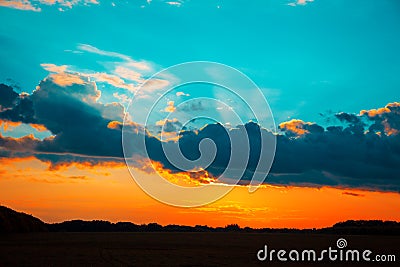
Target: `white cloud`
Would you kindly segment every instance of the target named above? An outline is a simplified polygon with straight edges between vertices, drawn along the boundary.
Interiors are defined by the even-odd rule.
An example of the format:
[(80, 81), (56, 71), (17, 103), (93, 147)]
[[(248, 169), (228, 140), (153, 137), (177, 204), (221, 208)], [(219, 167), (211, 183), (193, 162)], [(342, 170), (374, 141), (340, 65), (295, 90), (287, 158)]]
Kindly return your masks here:
[(126, 83), (123, 79), (116, 75), (110, 74), (103, 72), (96, 72), (94, 73), (85, 73), (81, 74), (82, 76), (91, 78), (98, 82), (104, 82), (118, 88), (122, 88), (132, 92), (134, 92), (136, 89), (134, 85), (130, 83)]
[(288, 5), (290, 6), (305, 5), (310, 2), (314, 2), (314, 0), (297, 0), (297, 1), (289, 3)]
[(170, 2), (166, 2), (166, 4), (179, 7), (183, 4), (181, 2), (173, 1), (168, 1)]
[(187, 94), (183, 92), (180, 91), (176, 93), (176, 96), (180, 97), (181, 96), (190, 96), (190, 94)]
[(80, 50), (100, 55), (118, 58), (122, 60), (127, 64), (124, 65), (128, 66), (133, 67), (139, 70), (148, 71), (152, 70), (150, 63), (143, 61), (136, 61), (134, 60), (129, 56), (119, 53), (111, 51), (102, 50), (96, 47), (86, 44), (79, 44), (78, 47)]
[(114, 71), (116, 75), (125, 79), (138, 82), (143, 82), (143, 79), (141, 74), (140, 73), (133, 70), (125, 67), (123, 66), (117, 66)]

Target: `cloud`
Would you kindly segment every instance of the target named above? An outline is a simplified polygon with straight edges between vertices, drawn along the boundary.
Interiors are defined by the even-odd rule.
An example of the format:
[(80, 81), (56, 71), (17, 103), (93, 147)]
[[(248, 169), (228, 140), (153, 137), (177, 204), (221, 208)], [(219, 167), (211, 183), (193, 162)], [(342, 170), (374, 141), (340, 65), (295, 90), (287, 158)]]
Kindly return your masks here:
[(103, 82), (118, 88), (122, 88), (132, 92), (134, 92), (136, 88), (133, 84), (127, 83), (119, 76), (102, 72), (89, 72), (83, 73), (75, 72), (70, 70), (71, 66), (63, 65), (60, 66), (53, 64), (44, 63), (40, 65), (46, 70), (50, 72), (49, 78), (53, 80), (56, 84), (64, 87), (66, 86), (70, 86), (74, 84), (84, 84), (90, 81), (90, 80), (99, 82)]
[(398, 135), (400, 128), (400, 102), (388, 103), (384, 108), (366, 110), (362, 110), (359, 115), (360, 116), (366, 117), (373, 122), (369, 129), (370, 132), (383, 132), (387, 135)]
[(279, 128), (286, 133), (287, 136), (301, 136), (309, 133), (313, 133), (318, 132), (320, 133), (324, 131), (323, 127), (320, 126), (314, 123), (306, 122), (296, 119), (292, 119), (292, 120), (279, 124)]
[(150, 78), (152, 79), (147, 80), (145, 84), (141, 85), (140, 90), (137, 92), (135, 93), (141, 98), (146, 98), (147, 96), (147, 94), (154, 93), (154, 92), (163, 88), (171, 84), (170, 83), (168, 80), (155, 78)]
[(121, 122), (117, 121), (112, 121), (107, 124), (107, 128), (112, 129), (121, 130), (123, 125)]
[(307, 125), (310, 125), (301, 120), (293, 119), (293, 120), (281, 123), (280, 125), (279, 123), (279, 128), (284, 131), (287, 131), (295, 135), (301, 136), (309, 132), (305, 129), (306, 124)]
[(357, 197), (364, 197), (365, 195), (364, 194), (360, 194), (352, 192), (348, 192), (346, 191), (341, 193), (344, 195), (345, 195)]
[(46, 70), (50, 72), (49, 78), (55, 83), (60, 86), (67, 87), (65, 86), (70, 86), (74, 84), (83, 84), (86, 82), (79, 75), (74, 73), (70, 73), (68, 70), (68, 66), (64, 65), (58, 66), (54, 64), (53, 64), (44, 63), (40, 65)]
[(14, 154), (18, 152), (34, 152), (36, 147), (40, 142), (40, 140), (35, 138), (32, 134), (20, 138), (6, 137), (5, 137), (0, 134), (0, 147), (10, 152), (10, 154), (8, 155)]
[[(270, 173), (266, 182), (271, 184), (282, 185), (329, 186), (398, 191), (400, 190), (400, 135), (392, 132), (378, 135), (374, 132), (368, 131), (366, 123), (363, 130), (355, 130), (355, 125), (360, 126), (360, 121), (351, 116), (345, 116), (341, 113), (337, 115), (348, 123), (347, 127), (330, 125), (326, 129), (319, 125), (298, 120), (282, 124), (283, 134), (277, 134), (277, 148), (275, 160)], [(211, 165), (205, 169), (211, 177), (218, 177), (226, 167), (229, 160), (230, 143), (224, 127), (218, 124), (211, 124), (199, 130), (181, 132), (179, 142), (183, 154), (190, 159), (197, 159), (200, 155), (198, 149), (200, 141), (205, 138), (213, 140), (217, 146), (217, 156)], [(264, 136), (273, 134), (253, 123), (248, 123), (244, 126), (249, 136), (250, 146), (250, 158), (245, 172), (239, 183), (245, 185), (250, 181), (257, 166), (260, 148), (258, 131), (264, 131)], [(162, 162), (164, 167), (176, 172), (181, 172), (172, 166), (155, 146), (150, 154), (152, 159)], [(391, 115), (397, 114), (392, 103)], [(238, 130), (234, 128), (229, 131), (233, 133)], [(229, 179), (225, 178), (223, 182), (229, 183)], [(400, 122), (400, 117), (396, 116), (396, 121)], [(358, 118), (356, 114), (351, 114)]]
[(115, 73), (120, 77), (129, 80), (138, 82), (142, 82), (144, 81), (141, 74), (136, 71), (133, 70), (122, 66), (117, 66), (115, 70)]
[(68, 67), (67, 65), (60, 65), (60, 66), (53, 64), (48, 63), (44, 63), (40, 65), (46, 70), (50, 72), (57, 73), (62, 73), (67, 71)]
[(169, 132), (175, 132), (180, 131), (181, 127), (182, 129), (182, 124), (175, 118), (173, 119), (167, 119), (161, 120), (156, 122), (156, 125), (159, 126), (163, 127), (164, 131)]
[(180, 7), (182, 4), (181, 2), (173, 1), (169, 1), (165, 3), (172, 6)]
[(24, 93), (20, 94), (13, 91), (11, 93), (10, 90), (13, 90), (12, 87), (2, 84), (0, 86), (0, 120), (12, 122), (16, 123), (20, 122), (23, 123), (37, 123), (33, 116), (34, 114), (33, 108), (33, 104), (28, 95)]
[(82, 74), (83, 76), (93, 78), (95, 81), (108, 83), (109, 84), (115, 87), (127, 89), (128, 90), (134, 92), (135, 88), (133, 84), (129, 84), (127, 83), (122, 79), (118, 76), (100, 72), (95, 72), (97, 73), (90, 73)]
[(151, 65), (147, 62), (143, 61), (138, 61), (134, 60), (129, 56), (119, 53), (110, 51), (102, 50), (96, 47), (92, 46), (88, 44), (81, 44), (77, 46), (80, 50), (92, 53), (105, 56), (118, 58), (124, 61), (125, 61), (127, 67), (132, 67), (142, 71), (151, 71), (152, 69)]
[(41, 9), (32, 5), (31, 1), (27, 0), (4, 0), (0, 1), (0, 6), (12, 8), (22, 10), (36, 11), (37, 12), (41, 11)]
[(86, 5), (84, 6), (93, 5), (97, 5), (100, 3), (96, 0), (4, 0), (0, 1), (0, 6), (23, 10), (36, 11), (38, 12), (42, 10), (40, 6), (40, 5), (55, 6), (59, 7), (60, 12), (64, 10), (60, 7), (66, 7), (71, 9), (73, 6), (78, 5)]
[(179, 138), (179, 134), (182, 129), (183, 124), (177, 120), (179, 119), (174, 118), (172, 119), (166, 119), (160, 120), (156, 122), (156, 126), (160, 126), (160, 130), (158, 131), (158, 135), (162, 141), (177, 141)]
[(47, 131), (47, 129), (44, 125), (40, 124), (32, 124), (34, 123), (30, 124), (30, 126), (36, 130), (36, 131), (41, 132)]
[[(275, 159), (266, 183), (277, 185), (328, 186), (379, 190), (400, 191), (400, 104), (391, 103), (380, 109), (362, 111), (356, 114), (342, 112), (334, 115), (341, 124), (323, 127), (315, 123), (293, 120), (280, 124), (281, 133), (272, 133), (253, 122), (227, 128), (220, 124), (209, 124), (199, 129), (180, 131), (181, 123), (175, 119), (157, 121), (157, 127), (164, 126), (164, 132), (179, 137), (175, 139), (161, 139), (145, 130), (142, 126), (132, 122), (124, 126), (133, 145), (132, 154), (140, 160), (146, 154), (138, 141), (145, 137), (147, 150), (151, 160), (164, 170), (165, 175), (179, 175), (192, 178), (201, 183), (213, 181), (223, 173), (230, 159), (231, 146), (227, 130), (233, 135), (246, 131), (249, 137), (250, 149), (250, 156), (245, 172), (241, 178), (240, 184), (244, 185), (248, 184), (256, 169), (260, 155), (260, 136), (277, 137), (277, 147)], [(52, 79), (45, 78), (31, 94), (19, 94), (11, 91), (10, 86), (0, 85), (1, 107), (0, 116), (1, 122), (25, 123), (37, 125), (49, 130), (53, 136), (40, 140), (31, 135), (20, 138), (0, 136), (0, 157), (24, 157), (33, 156), (50, 164), (52, 169), (58, 166), (66, 166), (77, 163), (90, 166), (97, 164), (123, 164), (123, 158), (121, 141), (122, 122), (125, 114), (123, 106), (118, 103), (99, 103), (100, 92), (94, 82), (61, 86)], [(202, 140), (207, 138), (213, 140), (217, 148), (217, 153), (213, 162), (199, 173), (186, 173), (170, 164), (161, 145), (169, 146), (177, 142), (186, 158), (194, 160), (200, 157), (199, 145)], [(218, 183), (229, 183), (230, 177), (225, 177)], [(45, 66), (54, 70), (65, 71), (54, 66)], [(168, 107), (174, 107), (172, 100)]]
[(291, 6), (306, 5), (307, 3), (314, 2), (314, 0), (297, 0), (296, 2), (292, 2), (287, 5)]
[(190, 96), (190, 94), (187, 94), (183, 92), (179, 91), (180, 92), (176, 92), (176, 96), (178, 97), (183, 96)]
[(0, 111), (4, 111), (5, 109), (13, 107), (19, 95), (18, 93), (14, 92), (13, 88), (10, 86), (4, 84), (0, 84)]
[(96, 0), (39, 0), (35, 2), (40, 2), (41, 4), (50, 5), (57, 5), (65, 7), (72, 8), (72, 6), (80, 4), (84, 5), (88, 5), (92, 4), (97, 5), (100, 3)]
[(166, 112), (172, 113), (173, 112), (177, 109), (176, 108), (174, 105), (174, 101), (168, 101), (167, 106), (164, 110)]
[(53, 81), (55, 83), (58, 85), (65, 87), (66, 86), (70, 86), (74, 84), (83, 84), (86, 82), (83, 80), (77, 75), (66, 73), (55, 73), (57, 74), (52, 74), (49, 76)]
[(63, 87), (56, 83), (51, 79), (45, 78), (33, 93), (21, 98), (30, 105), (21, 105), (21, 100), (15, 101), (13, 108), (9, 109), (0, 113), (4, 120), (8, 120), (16, 122), (30, 123), (48, 129), (54, 136), (40, 140), (29, 137), (12, 139), (3, 137), (0, 146), (11, 152), (24, 152), (39, 157), (44, 154), (59, 154), (57, 161), (62, 162), (62, 154), (79, 155), (83, 157), (93, 157), (95, 161), (101, 161), (105, 158), (115, 158), (122, 159), (121, 132), (106, 127), (114, 119), (123, 120), (123, 108), (119, 103), (103, 104), (98, 102), (99, 94), (95, 83), (90, 82)]
[(126, 103), (129, 94), (131, 96), (133, 92), (138, 98), (146, 98), (148, 94), (165, 87), (169, 85), (171, 81), (158, 77), (154, 77), (148, 80), (143, 76), (154, 70), (151, 64), (145, 61), (138, 61), (134, 60), (129, 56), (119, 53), (110, 51), (102, 50), (96, 47), (86, 44), (79, 44), (78, 48), (80, 52), (87, 52), (114, 58), (118, 61), (106, 62), (107, 68), (112, 71), (102, 72), (87, 70), (81, 70), (69, 65), (57, 65), (49, 63), (40, 64), (44, 69), (50, 72), (49, 79), (51, 79), (57, 84), (61, 86), (69, 86), (75, 84), (82, 84), (93, 81), (98, 82), (105, 83), (117, 88), (121, 88), (127, 90), (127, 95), (115, 93), (115, 97), (118, 99), (123, 99)]
[(3, 129), (4, 132), (11, 131), (15, 128), (21, 125), (23, 123), (19, 122), (15, 122), (2, 120), (0, 118), (0, 129)]
[(178, 106), (179, 111), (190, 112), (195, 112), (204, 110), (209, 107), (205, 107), (206, 105), (200, 100), (196, 100), (198, 101), (193, 101), (187, 102), (182, 104)]
[(112, 93), (114, 97), (124, 103), (128, 103), (132, 96), (143, 99), (147, 98), (156, 91), (169, 86), (173, 78), (169, 77), (154, 77), (147, 79), (146, 76), (153, 72), (153, 66), (149, 62), (133, 60), (130, 56), (115, 52), (103, 50), (87, 44), (78, 44), (79, 52), (86, 52), (113, 58), (113, 61), (99, 62), (106, 66), (106, 71), (94, 71), (85, 69), (83, 70), (70, 65), (59, 65), (48, 63), (40, 64), (44, 69), (50, 72), (48, 78), (58, 85), (63, 87), (70, 86), (74, 84), (84, 84), (92, 82), (104, 83), (116, 88), (120, 88), (126, 90), (126, 92), (118, 92)]

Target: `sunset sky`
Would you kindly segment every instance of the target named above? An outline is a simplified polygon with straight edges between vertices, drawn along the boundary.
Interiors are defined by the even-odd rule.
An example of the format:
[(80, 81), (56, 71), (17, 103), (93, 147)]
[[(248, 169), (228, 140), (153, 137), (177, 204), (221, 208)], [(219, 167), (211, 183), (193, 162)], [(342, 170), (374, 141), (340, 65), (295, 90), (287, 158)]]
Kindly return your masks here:
[[(270, 1), (178, 0), (131, 0), (0, 0), (0, 175), (0, 204), (34, 215), (47, 222), (58, 222), (73, 219), (123, 221), (146, 223), (223, 226), (233, 223), (254, 227), (287, 227), (308, 228), (329, 226), (339, 221), (358, 219), (400, 220), (400, 49), (400, 5), (399, 1), (291, 0)], [(199, 84), (185, 85), (163, 94), (166, 89), (177, 85), (188, 77), (159, 72), (171, 66), (192, 61), (218, 62), (241, 71), (259, 87), (270, 107), (264, 105), (253, 88), (241, 88), (238, 97), (215, 85)], [(162, 187), (154, 178), (159, 175), (176, 184), (193, 187), (208, 185), (213, 193), (228, 188), (233, 190), (222, 198), (207, 205), (189, 208), (167, 205), (146, 194), (131, 177), (132, 172), (162, 192)], [(216, 159), (209, 167), (192, 172), (183, 171), (171, 164), (161, 149), (162, 145), (178, 142), (184, 154), (191, 159), (198, 157), (200, 141), (205, 138), (213, 140), (219, 150)], [(229, 161), (229, 145), (223, 132), (237, 133), (244, 129), (249, 136), (250, 154), (245, 172), (238, 177), (219, 177)], [(260, 147), (258, 137), (259, 132), (276, 140), (275, 158), (268, 176), (257, 191), (250, 193), (248, 185), (257, 166)], [(124, 159), (122, 137), (124, 122), (130, 138), (145, 138), (148, 154), (147, 162), (139, 146), (132, 149), (130, 173)], [(211, 68), (209, 76), (224, 80), (224, 73)], [(177, 199), (190, 201), (191, 195), (173, 195)], [(252, 109), (262, 111), (261, 117), (253, 116)], [(216, 120), (200, 118), (186, 121), (206, 114)], [(147, 122), (146, 112), (151, 106), (153, 111)], [(230, 181), (239, 178), (239, 186)], [(242, 122), (237, 123), (233, 111)], [(230, 84), (241, 83), (231, 79)], [(190, 71), (181, 75), (193, 75)]]

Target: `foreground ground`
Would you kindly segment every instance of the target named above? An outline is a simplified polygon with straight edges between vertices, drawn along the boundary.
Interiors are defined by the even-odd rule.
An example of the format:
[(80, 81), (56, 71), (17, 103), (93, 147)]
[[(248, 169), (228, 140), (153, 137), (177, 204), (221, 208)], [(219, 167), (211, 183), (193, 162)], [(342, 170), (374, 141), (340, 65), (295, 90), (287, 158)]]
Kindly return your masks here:
[(219, 233), (31, 233), (29, 234), (12, 234), (0, 235), (0, 266), (311, 266), (320, 266), (321, 262), (312, 264), (308, 262), (304, 263), (298, 262), (278, 262), (276, 258), (274, 262), (258, 261), (255, 253), (267, 244), (269, 249), (300, 249), (312, 249), (319, 251), (331, 247), (336, 249), (336, 240), (342, 237), (346, 239), (348, 249), (372, 250), (374, 254), (395, 254), (397, 263), (382, 263), (372, 262), (368, 263), (340, 262), (326, 262), (331, 266), (399, 266), (400, 256), (400, 236), (343, 236), (320, 234), (275, 234)]

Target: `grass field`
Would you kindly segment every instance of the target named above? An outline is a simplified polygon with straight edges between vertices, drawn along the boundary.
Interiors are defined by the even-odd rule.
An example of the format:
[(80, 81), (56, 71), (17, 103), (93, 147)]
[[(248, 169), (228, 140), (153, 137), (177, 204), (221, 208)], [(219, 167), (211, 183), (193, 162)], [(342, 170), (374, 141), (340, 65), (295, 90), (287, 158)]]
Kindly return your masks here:
[[(400, 236), (342, 236), (322, 234), (288, 234), (208, 233), (30, 233), (28, 234), (6, 234), (0, 235), (0, 266), (311, 266), (319, 266), (323, 263), (297, 262), (280, 262), (276, 259), (272, 262), (265, 261), (261, 262), (257, 260), (256, 253), (267, 244), (269, 249), (300, 249), (312, 249), (319, 251), (329, 247), (336, 248), (336, 240), (341, 237), (346, 239), (348, 244), (347, 249), (371, 250), (374, 254), (394, 254), (399, 263)], [(359, 262), (324, 262), (330, 266), (399, 266), (395, 263)]]

